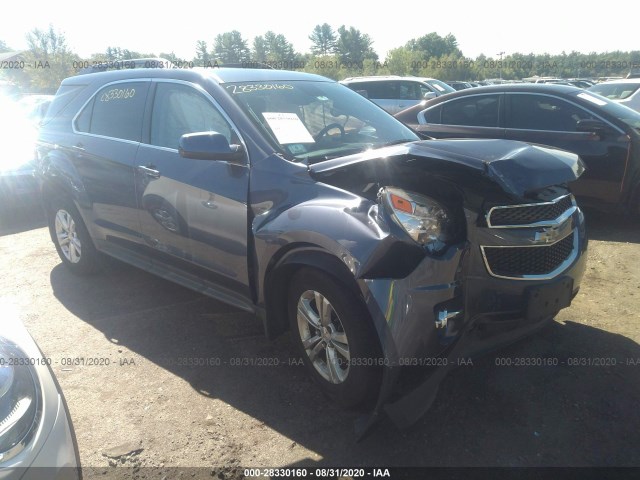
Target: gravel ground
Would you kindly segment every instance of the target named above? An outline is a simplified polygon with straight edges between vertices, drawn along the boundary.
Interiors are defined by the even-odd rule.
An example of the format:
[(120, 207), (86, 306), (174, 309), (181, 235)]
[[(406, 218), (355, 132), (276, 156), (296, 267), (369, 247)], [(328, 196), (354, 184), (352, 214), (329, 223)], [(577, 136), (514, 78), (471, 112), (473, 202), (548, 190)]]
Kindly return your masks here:
[[(100, 275), (79, 279), (63, 268), (37, 211), (25, 211), (0, 218), (0, 305), (6, 313), (12, 304), (47, 357), (53, 359), (53, 369), (63, 389), (75, 427), (83, 466), (103, 471), (110, 465), (141, 467), (430, 466), (640, 466), (640, 345), (640, 227), (630, 221), (589, 214), (588, 225), (591, 239), (587, 272), (582, 288), (572, 307), (561, 312), (555, 321), (537, 335), (456, 370), (444, 381), (434, 406), (413, 428), (402, 432), (385, 422), (360, 444), (354, 441), (352, 413), (343, 412), (328, 403), (306, 376), (286, 335), (273, 343), (264, 339), (259, 321), (245, 313), (113, 260)], [(503, 358), (515, 363), (518, 358), (558, 358), (559, 366), (498, 366)], [(248, 359), (277, 359), (278, 365), (242, 365)], [(573, 365), (590, 361), (594, 366)]]

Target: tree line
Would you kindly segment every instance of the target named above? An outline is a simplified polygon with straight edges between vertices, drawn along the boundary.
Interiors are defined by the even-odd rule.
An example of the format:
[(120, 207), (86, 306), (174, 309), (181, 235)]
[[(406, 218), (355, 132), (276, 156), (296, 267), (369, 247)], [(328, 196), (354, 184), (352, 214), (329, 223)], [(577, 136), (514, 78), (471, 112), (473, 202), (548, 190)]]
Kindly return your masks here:
[[(456, 37), (451, 33), (443, 37), (433, 32), (411, 40), (404, 45), (390, 50), (384, 58), (379, 58), (373, 47), (373, 41), (370, 36), (351, 26), (342, 25), (336, 29), (325, 23), (315, 27), (310, 34), (311, 47), (308, 53), (297, 52), (284, 35), (271, 31), (255, 37), (250, 43), (238, 30), (217, 34), (209, 44), (206, 40), (197, 40), (192, 59), (179, 58), (174, 52), (139, 52), (116, 46), (110, 46), (104, 51), (83, 59), (68, 47), (65, 36), (50, 25), (48, 29), (35, 29), (27, 34), (28, 51), (22, 52), (19, 62), (0, 66), (0, 78), (18, 85), (21, 90), (35, 92), (54, 92), (62, 79), (77, 74), (84, 66), (140, 58), (162, 58), (181, 68), (188, 68), (197, 66), (215, 68), (223, 65), (260, 63), (270, 67), (315, 73), (338, 80), (351, 76), (370, 75), (412, 75), (449, 80), (520, 79), (537, 76), (549, 76), (567, 78), (625, 76), (631, 69), (640, 67), (640, 51), (618, 51), (602, 53), (582, 53), (574, 51), (555, 55), (514, 53), (507, 55), (480, 55), (475, 58), (465, 56), (459, 47)], [(0, 39), (0, 52), (12, 51), (8, 45)]]

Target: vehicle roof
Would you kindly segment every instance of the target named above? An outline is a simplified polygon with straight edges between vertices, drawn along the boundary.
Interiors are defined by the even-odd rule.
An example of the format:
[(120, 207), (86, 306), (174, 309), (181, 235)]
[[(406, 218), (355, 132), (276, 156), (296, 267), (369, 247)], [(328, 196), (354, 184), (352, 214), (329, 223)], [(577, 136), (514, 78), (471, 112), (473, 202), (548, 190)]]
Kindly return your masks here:
[(339, 83), (349, 83), (366, 82), (377, 81), (398, 80), (402, 80), (417, 81), (422, 82), (432, 80), (439, 80), (434, 78), (428, 77), (407, 76), (391, 75), (384, 76), (371, 76), (349, 77), (344, 79)]
[(628, 78), (626, 79), (620, 79), (607, 81), (603, 82), (593, 85), (593, 87), (597, 87), (598, 85), (615, 84), (640, 84), (640, 78)]
[(490, 85), (457, 91), (432, 99), (427, 102), (429, 105), (443, 102), (460, 96), (475, 95), (486, 93), (515, 92), (546, 93), (562, 94), (567, 95), (577, 92), (584, 92), (584, 89), (570, 85), (550, 84), (518, 83), (520, 84), (508, 84)]
[(318, 75), (302, 72), (283, 70), (261, 69), (229, 68), (209, 68), (198, 67), (191, 69), (175, 69), (153, 68), (126, 69), (106, 71), (71, 77), (64, 80), (62, 84), (85, 84), (97, 82), (102, 83), (107, 83), (115, 81), (136, 78), (166, 78), (190, 81), (209, 78), (218, 83), (244, 82), (251, 81), (291, 81), (300, 80), (333, 82), (333, 80)]

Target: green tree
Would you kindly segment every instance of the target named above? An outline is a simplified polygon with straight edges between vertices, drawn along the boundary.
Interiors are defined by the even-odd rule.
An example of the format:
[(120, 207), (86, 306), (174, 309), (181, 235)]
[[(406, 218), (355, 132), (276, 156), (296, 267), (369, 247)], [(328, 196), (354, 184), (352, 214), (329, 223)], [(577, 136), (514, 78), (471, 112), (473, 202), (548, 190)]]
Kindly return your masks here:
[(81, 59), (67, 47), (65, 36), (50, 25), (47, 30), (34, 29), (26, 35), (28, 51), (24, 53), (25, 61), (29, 67), (23, 71), (26, 75), (28, 84), (23, 85), (23, 89), (28, 89), (34, 92), (45, 92), (54, 93), (63, 79), (77, 73), (74, 64)]
[(410, 40), (405, 46), (411, 51), (420, 52), (425, 60), (428, 60), (432, 58), (438, 58), (447, 55), (462, 55), (462, 53), (459, 49), (455, 36), (450, 33), (443, 37), (432, 31), (431, 33), (415, 39)]
[(173, 64), (180, 65), (185, 64), (185, 60), (181, 58), (176, 56), (177, 55), (173, 52), (169, 53), (161, 53), (160, 52), (159, 57), (167, 60), (173, 63)]
[(214, 42), (214, 52), (216, 59), (223, 63), (238, 63), (247, 62), (251, 56), (246, 42), (242, 37), (239, 31), (235, 30), (230, 32), (226, 32), (222, 34), (217, 35)]
[(282, 34), (276, 34), (272, 31), (268, 31), (262, 36), (256, 36), (253, 43), (252, 60), (259, 62), (294, 62), (296, 55), (293, 47)]
[(352, 27), (348, 29), (343, 25), (338, 29), (337, 52), (340, 58), (341, 62), (349, 68), (353, 68), (356, 66), (362, 66), (365, 60), (372, 60), (377, 61), (378, 57), (372, 47), (373, 42), (367, 34), (363, 34), (359, 30)]
[(198, 40), (196, 46), (196, 55), (193, 60), (197, 66), (208, 66), (213, 63), (212, 60), (211, 55), (209, 52), (207, 43), (202, 40)]
[(7, 52), (11, 51), (11, 50), (4, 41), (0, 40), (0, 53)]
[(316, 56), (326, 56), (336, 53), (337, 45), (337, 38), (335, 33), (330, 25), (326, 23), (315, 26), (311, 34), (308, 38), (312, 41), (311, 52)]

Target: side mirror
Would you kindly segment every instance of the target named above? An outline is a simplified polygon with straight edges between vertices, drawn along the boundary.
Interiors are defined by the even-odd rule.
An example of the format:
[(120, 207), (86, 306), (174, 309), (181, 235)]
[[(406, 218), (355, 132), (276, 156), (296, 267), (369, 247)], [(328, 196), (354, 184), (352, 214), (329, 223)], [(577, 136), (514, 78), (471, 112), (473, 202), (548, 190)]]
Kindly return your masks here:
[(241, 145), (230, 144), (224, 135), (213, 131), (208, 132), (197, 132), (182, 135), (179, 141), (179, 155), (185, 158), (203, 160), (241, 160), (244, 156), (244, 150)]
[(423, 95), (423, 99), (426, 100), (432, 99), (437, 97), (435, 96), (437, 96), (435, 92), (427, 92)]
[(582, 119), (577, 122), (576, 126), (576, 130), (579, 132), (594, 133), (602, 136), (606, 133), (607, 128), (606, 124), (599, 120), (593, 119)]

